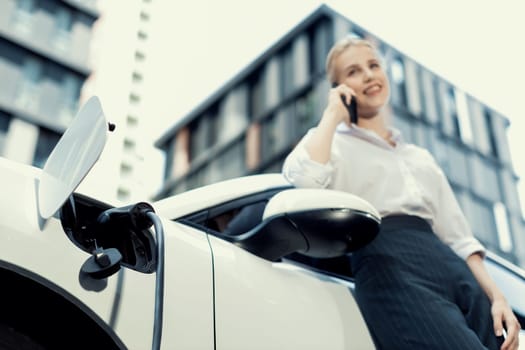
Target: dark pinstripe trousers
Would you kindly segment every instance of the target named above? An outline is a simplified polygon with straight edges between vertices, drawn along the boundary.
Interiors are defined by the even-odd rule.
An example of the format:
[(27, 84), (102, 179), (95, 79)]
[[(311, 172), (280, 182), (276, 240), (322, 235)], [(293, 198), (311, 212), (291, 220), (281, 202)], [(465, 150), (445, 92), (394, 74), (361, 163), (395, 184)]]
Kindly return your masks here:
[(473, 276), (465, 261), (458, 256), (434, 234), (425, 220), (411, 216), (384, 217), (379, 235), (367, 246), (352, 254), (352, 267), (356, 285), (355, 296), (376, 345), (377, 349), (425, 349), (448, 350), (499, 349), (502, 339), (497, 338), (494, 333), (489, 300)]

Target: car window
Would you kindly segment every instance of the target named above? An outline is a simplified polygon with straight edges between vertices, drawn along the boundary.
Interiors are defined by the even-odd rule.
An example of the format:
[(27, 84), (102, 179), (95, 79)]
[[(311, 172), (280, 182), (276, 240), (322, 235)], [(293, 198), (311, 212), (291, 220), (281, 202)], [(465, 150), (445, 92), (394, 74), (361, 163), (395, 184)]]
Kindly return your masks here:
[[(176, 221), (196, 227), (208, 233), (223, 238), (225, 234), (226, 236), (238, 235), (248, 232), (262, 222), (263, 213), (267, 203), (274, 195), (283, 190), (289, 188), (280, 188), (260, 193), (230, 201), (189, 215)], [(349, 255), (335, 258), (317, 258), (309, 257), (298, 253), (294, 253), (285, 257), (286, 260), (292, 263), (301, 265), (312, 270), (337, 277), (352, 280), (352, 276)]]
[(261, 200), (238, 207), (232, 209), (217, 215), (211, 215), (205, 222), (206, 227), (227, 235), (238, 235), (249, 231), (261, 223), (265, 207), (268, 201), (266, 200)]
[(279, 188), (254, 194), (223, 203), (212, 207), (203, 209), (179, 219), (176, 221), (186, 224), (197, 227), (210, 234), (219, 234), (236, 235), (247, 232), (259, 224), (262, 220), (265, 206), (270, 198), (286, 188)]

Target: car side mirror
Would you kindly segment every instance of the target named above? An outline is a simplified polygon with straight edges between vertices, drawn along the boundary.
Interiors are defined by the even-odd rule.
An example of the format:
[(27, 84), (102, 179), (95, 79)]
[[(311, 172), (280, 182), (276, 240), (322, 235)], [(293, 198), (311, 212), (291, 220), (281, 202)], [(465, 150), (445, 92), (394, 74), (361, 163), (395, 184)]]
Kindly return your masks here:
[(241, 235), (225, 238), (252, 253), (268, 260), (275, 261), (291, 253), (298, 253), (317, 258), (330, 258), (345, 255), (362, 247), (372, 241), (378, 233), (381, 220), (378, 212), (372, 205), (359, 197), (345, 192), (322, 189), (290, 189), (281, 192), (272, 197), (265, 208), (262, 222), (252, 230)]

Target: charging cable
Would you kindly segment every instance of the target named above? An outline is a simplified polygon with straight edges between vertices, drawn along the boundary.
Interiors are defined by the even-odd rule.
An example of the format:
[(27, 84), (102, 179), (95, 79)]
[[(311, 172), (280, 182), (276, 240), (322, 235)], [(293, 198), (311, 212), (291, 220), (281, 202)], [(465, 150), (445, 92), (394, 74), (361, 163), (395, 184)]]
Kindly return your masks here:
[(160, 350), (162, 334), (164, 293), (164, 232), (161, 220), (155, 213), (152, 206), (144, 202), (139, 203), (118, 208), (111, 208), (101, 213), (97, 219), (98, 225), (105, 225), (110, 224), (142, 230), (150, 228), (153, 223), (155, 233), (157, 261), (156, 268), (155, 303), (154, 308), (154, 320), (152, 344), (152, 350)]
[(150, 219), (153, 224), (156, 236), (157, 259), (156, 274), (155, 299), (154, 316), (154, 323), (152, 345), (152, 350), (159, 350), (162, 336), (163, 314), (164, 290), (164, 233), (162, 224), (160, 218), (152, 211), (148, 211), (146, 215)]

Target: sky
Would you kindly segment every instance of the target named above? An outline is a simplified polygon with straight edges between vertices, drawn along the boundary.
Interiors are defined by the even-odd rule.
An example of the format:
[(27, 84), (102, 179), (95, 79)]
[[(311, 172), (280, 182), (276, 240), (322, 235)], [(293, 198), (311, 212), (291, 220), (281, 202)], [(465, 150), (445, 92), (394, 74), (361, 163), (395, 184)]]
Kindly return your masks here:
[[(525, 142), (521, 135), (525, 128), (525, 111), (523, 82), (525, 78), (525, 53), (522, 36), (525, 32), (525, 6), (521, 0), (441, 0), (437, 1), (413, 0), (335, 0), (331, 1), (303, 0), (194, 0), (190, 1), (154, 0), (150, 33), (151, 44), (163, 48), (149, 58), (149, 64), (166, 68), (150, 74), (147, 78), (152, 85), (149, 91), (156, 91), (144, 100), (155, 111), (155, 122), (149, 127), (158, 138), (163, 132), (234, 76), (323, 3), (331, 7), (365, 29), (510, 119), (509, 138), (516, 174), (525, 177), (525, 158), (519, 153)], [(519, 187), (523, 199), (525, 195), (524, 185)]]

